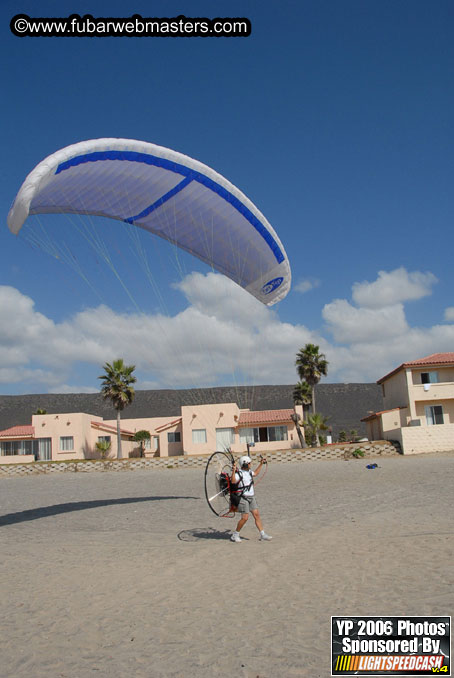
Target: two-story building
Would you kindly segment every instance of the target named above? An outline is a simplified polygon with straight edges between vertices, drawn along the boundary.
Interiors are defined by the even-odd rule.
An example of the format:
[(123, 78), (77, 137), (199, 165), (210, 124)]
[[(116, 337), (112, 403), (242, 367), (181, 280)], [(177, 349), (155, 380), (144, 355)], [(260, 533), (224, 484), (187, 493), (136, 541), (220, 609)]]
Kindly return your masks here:
[(454, 352), (433, 354), (421, 359), (404, 363), (376, 382), (381, 385), (384, 405), (383, 411), (372, 413), (361, 420), (366, 423), (368, 439), (373, 440), (383, 439), (399, 441), (404, 454), (413, 454), (426, 452), (454, 450)]

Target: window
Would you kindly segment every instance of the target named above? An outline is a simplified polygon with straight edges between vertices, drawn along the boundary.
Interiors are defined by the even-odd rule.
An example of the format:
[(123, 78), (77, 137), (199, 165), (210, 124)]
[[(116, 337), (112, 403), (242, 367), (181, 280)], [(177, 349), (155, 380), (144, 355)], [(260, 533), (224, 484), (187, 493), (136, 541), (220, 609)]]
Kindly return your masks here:
[(193, 429), (192, 432), (192, 442), (195, 444), (202, 444), (207, 442), (207, 440), (206, 429)]
[(0, 441), (0, 456), (27, 455), (34, 454), (36, 449), (36, 441), (30, 440), (17, 440), (13, 441)]
[(252, 428), (245, 428), (240, 430), (240, 443), (246, 444), (255, 442), (254, 441), (254, 429)]
[(268, 427), (268, 441), (281, 441), (288, 440), (288, 430), (286, 426), (277, 426), (273, 427)]
[(287, 426), (271, 426), (267, 427), (245, 428), (240, 431), (240, 443), (265, 442), (276, 442), (288, 440), (288, 430)]
[(98, 438), (98, 442), (104, 443), (102, 442), (111, 443), (111, 436), (99, 436)]
[(167, 435), (168, 443), (177, 443), (181, 442), (181, 432), (177, 431), (173, 432), (168, 432)]
[(149, 438), (144, 439), (143, 443), (144, 445), (144, 449), (151, 449), (151, 437)]
[(433, 425), (444, 424), (443, 412), (443, 408), (440, 404), (436, 406), (425, 406), (425, 410), (427, 425)]
[(421, 382), (422, 384), (431, 383), (438, 383), (438, 374), (435, 370), (431, 372), (422, 372), (421, 375)]
[(63, 436), (61, 437), (60, 438), (60, 451), (73, 451), (74, 449), (74, 440), (73, 436)]
[(234, 442), (234, 432), (233, 428), (216, 428), (216, 449), (221, 451), (229, 448)]

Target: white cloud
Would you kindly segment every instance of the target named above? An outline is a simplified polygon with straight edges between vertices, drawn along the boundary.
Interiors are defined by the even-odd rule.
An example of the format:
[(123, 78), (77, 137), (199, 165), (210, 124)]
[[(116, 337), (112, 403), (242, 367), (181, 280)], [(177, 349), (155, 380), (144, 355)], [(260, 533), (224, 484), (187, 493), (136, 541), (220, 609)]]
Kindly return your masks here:
[[(217, 274), (210, 273), (205, 276), (196, 273), (188, 276), (177, 286), (186, 296), (190, 304), (185, 310), (172, 317), (158, 314), (118, 313), (103, 305), (83, 311), (61, 323), (55, 323), (36, 311), (33, 301), (13, 288), (0, 287), (0, 312), (3, 316), (14, 308), (14, 324), (4, 324), (4, 331), (0, 331), (0, 348), (4, 361), (0, 368), (0, 380), (4, 383), (26, 383), (33, 380), (54, 392), (71, 392), (73, 388), (68, 379), (75, 366), (81, 362), (101, 367), (103, 363), (121, 356), (126, 362), (136, 364), (140, 387), (196, 387), (213, 384), (236, 383), (292, 382), (295, 377), (292, 357), (307, 341), (321, 341), (305, 327), (281, 322), (274, 311), (267, 308), (232, 282)], [(90, 392), (90, 386), (73, 390)], [(23, 332), (23, 327), (34, 328), (33, 332)], [(34, 370), (35, 362), (38, 367), (47, 369)], [(97, 384), (94, 377), (93, 391)]]
[(366, 281), (354, 284), (352, 296), (355, 303), (361, 307), (375, 309), (394, 305), (405, 301), (416, 300), (431, 294), (433, 285), (437, 283), (437, 279), (431, 272), (408, 272), (405, 268), (401, 267), (390, 272), (380, 271), (376, 280), (371, 283)]
[(66, 384), (62, 384), (52, 388), (47, 392), (56, 394), (89, 393), (87, 394), (95, 393), (99, 393), (99, 388), (95, 388), (90, 386), (74, 386)]
[(454, 343), (454, 326), (436, 325), (430, 328), (410, 327), (406, 319), (403, 301), (415, 300), (431, 294), (431, 287), (438, 281), (432, 273), (408, 272), (403, 267), (390, 272), (380, 271), (377, 280), (371, 283), (354, 283), (352, 290), (352, 296), (356, 306), (347, 300), (338, 299), (324, 306), (322, 314), (334, 341), (346, 345), (342, 347), (332, 345), (330, 353), (331, 359), (330, 372), (335, 374), (338, 381), (374, 381), (405, 361), (416, 359), (435, 352), (451, 351)]
[(52, 371), (47, 371), (40, 369), (36, 369), (21, 367), (2, 367), (0, 370), (0, 384), (8, 384), (31, 383), (44, 384), (47, 386), (58, 382), (58, 376)]
[(179, 290), (184, 294), (191, 306), (205, 316), (214, 317), (221, 321), (232, 322), (236, 325), (244, 325), (256, 327), (263, 325), (270, 316), (271, 311), (254, 297), (246, 292), (232, 281), (224, 276), (212, 272), (205, 275), (198, 273), (191, 273), (179, 282), (174, 284), (174, 288)]
[(294, 290), (303, 294), (307, 292), (320, 286), (320, 280), (313, 278), (311, 279), (306, 279), (299, 282), (294, 286)]
[(322, 314), (336, 342), (351, 343), (385, 341), (393, 337), (400, 336), (408, 331), (403, 305), (397, 304), (383, 308), (375, 309), (354, 307), (346, 299), (338, 299), (324, 306)]
[[(119, 313), (104, 305), (84, 310), (58, 324), (35, 309), (33, 300), (11, 287), (0, 287), (0, 315), (8, 320), (0, 326), (0, 382), (5, 393), (8, 384), (22, 385), (23, 390), (59, 392), (96, 392), (99, 388), (97, 377), (104, 362), (120, 357), (137, 366), (138, 388), (188, 388), (222, 384), (291, 383), (296, 381), (294, 358), (298, 350), (308, 342), (318, 344), (329, 361), (328, 381), (374, 381), (403, 362), (439, 351), (451, 351), (454, 344), (454, 324), (441, 324), (428, 328), (411, 327), (406, 319), (403, 300), (427, 294), (436, 279), (429, 273), (408, 273), (404, 268), (388, 273), (381, 271), (375, 282), (353, 285), (353, 301), (337, 298), (324, 306), (322, 313), (330, 339), (302, 325), (282, 322), (275, 307), (268, 309), (232, 282), (218, 274), (190, 274), (176, 286), (186, 297), (189, 305), (174, 317), (159, 314)], [(401, 282), (401, 292), (390, 294), (390, 281)], [(445, 310), (445, 321), (454, 320), (454, 306)], [(78, 381), (84, 380), (85, 387), (74, 386), (71, 380), (77, 369)], [(381, 294), (380, 304), (372, 305), (371, 294), (375, 289), (375, 303)]]
[(153, 390), (157, 389), (162, 388), (162, 386), (159, 382), (152, 380), (138, 380), (134, 386), (135, 390)]
[(344, 382), (371, 382), (375, 381), (406, 361), (420, 358), (435, 352), (446, 352), (451, 351), (454, 344), (454, 325), (437, 325), (431, 328), (410, 328), (407, 332), (384, 341), (378, 339), (374, 342), (352, 343), (345, 347), (332, 346), (327, 356), (330, 361), (329, 376), (328, 382), (334, 380)]

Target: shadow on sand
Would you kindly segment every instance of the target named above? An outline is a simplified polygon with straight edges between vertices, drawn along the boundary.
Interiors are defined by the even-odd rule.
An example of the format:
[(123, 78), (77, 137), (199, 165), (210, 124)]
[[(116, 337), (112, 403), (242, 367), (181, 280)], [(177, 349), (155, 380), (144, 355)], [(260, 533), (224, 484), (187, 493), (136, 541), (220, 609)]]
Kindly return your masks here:
[(231, 530), (220, 531), (213, 528), (193, 528), (195, 529), (185, 530), (181, 531), (177, 536), (181, 541), (190, 542), (196, 542), (205, 539), (212, 539), (225, 540), (230, 539), (231, 534)]
[(33, 520), (49, 517), (61, 514), (113, 505), (129, 504), (143, 502), (148, 502), (166, 500), (199, 500), (201, 497), (187, 496), (150, 496), (146, 497), (136, 497), (96, 500), (76, 502), (71, 502), (36, 508), (8, 514), (0, 516), (0, 527)]

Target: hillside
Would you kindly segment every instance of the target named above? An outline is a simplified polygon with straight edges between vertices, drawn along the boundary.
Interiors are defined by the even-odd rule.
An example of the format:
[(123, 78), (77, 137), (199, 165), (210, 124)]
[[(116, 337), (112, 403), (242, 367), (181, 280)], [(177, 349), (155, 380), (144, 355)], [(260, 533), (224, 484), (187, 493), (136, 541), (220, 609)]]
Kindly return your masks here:
[[(122, 413), (124, 419), (161, 416), (178, 416), (182, 405), (237, 402), (240, 407), (258, 410), (289, 408), (293, 406), (292, 399), (293, 385), (262, 385), (258, 386), (219, 387), (185, 390), (151, 390), (137, 391), (134, 403)], [(380, 385), (370, 383), (353, 383), (351, 384), (318, 384), (316, 391), (317, 411), (329, 417), (329, 423), (332, 427), (334, 436), (341, 430), (357, 429), (362, 434), (366, 430), (360, 420), (370, 411), (377, 411), (383, 409), (383, 404)], [(0, 396), (0, 430), (16, 425), (30, 424), (32, 414), (39, 408), (44, 408), (49, 413), (83, 412), (101, 416), (106, 419), (113, 419), (116, 415), (109, 403), (104, 401), (100, 394), (32, 394), (34, 395)]]

